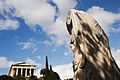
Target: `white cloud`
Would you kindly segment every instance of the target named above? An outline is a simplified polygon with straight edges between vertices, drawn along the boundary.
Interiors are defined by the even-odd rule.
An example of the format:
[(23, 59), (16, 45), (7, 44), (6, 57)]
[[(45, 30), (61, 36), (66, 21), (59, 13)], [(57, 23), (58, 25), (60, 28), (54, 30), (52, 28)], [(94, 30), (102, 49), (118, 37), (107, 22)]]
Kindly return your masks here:
[(10, 19), (6, 19), (8, 20), (0, 20), (0, 30), (15, 30), (19, 28), (19, 24), (18, 21)]
[[(18, 62), (10, 61), (6, 58), (8, 57), (0, 57), (0, 68), (8, 68), (13, 64), (17, 63)], [(37, 65), (35, 66), (40, 67), (42, 65), (40, 63), (36, 63), (35, 60), (33, 60), (28, 57), (26, 60), (26, 63), (33, 65)]]
[(68, 52), (64, 52), (64, 53), (66, 56), (70, 54)]
[(11, 14), (11, 10), (9, 10), (13, 8), (14, 7), (10, 4), (9, 3), (7, 0), (0, 0), (0, 15), (1, 13), (4, 17), (8, 18), (7, 14), (6, 16), (4, 12), (6, 11), (7, 13)]
[(37, 45), (37, 43), (35, 42), (17, 42), (18, 45), (22, 46), (22, 48), (23, 50), (32, 48), (32, 50), (33, 48), (32, 53), (34, 53), (38, 50)]
[(62, 80), (70, 78), (73, 78), (73, 72), (72, 63), (68, 64), (60, 65), (53, 67), (53, 71), (57, 72)]
[[(58, 45), (64, 44), (65, 41), (69, 41), (67, 40), (69, 36), (67, 32), (67, 30), (65, 24), (65, 20), (68, 12), (71, 8), (75, 8), (75, 7), (77, 4), (76, 0), (53, 0), (53, 2), (57, 5), (58, 9), (58, 13), (57, 13), (56, 12), (56, 7), (51, 5), (51, 4), (46, 1), (48, 0), (6, 0), (6, 2), (11, 6), (4, 7), (5, 9), (10, 8), (14, 8), (15, 10), (13, 14), (11, 15), (22, 18), (25, 20), (26, 24), (28, 24), (30, 28), (34, 30), (34, 31), (38, 31), (37, 30), (35, 26), (35, 25), (39, 25), (42, 29), (44, 31), (45, 31), (52, 41), (51, 43), (54, 44), (54, 43)], [(57, 19), (55, 17), (58, 14), (58, 15)], [(55, 19), (56, 19), (56, 21), (54, 21)]]
[[(115, 28), (111, 28), (112, 32), (120, 32), (120, 27), (116, 29)], [(120, 25), (119, 24), (119, 26), (120, 26)]]
[[(57, 18), (56, 22), (50, 27), (54, 27), (52, 28), (51, 29), (50, 34), (55, 34), (52, 36), (50, 36), (50, 38), (52, 41), (52, 43), (56, 43), (58, 45), (64, 44), (64, 42), (68, 41), (69, 37), (68, 30), (67, 32), (66, 24), (64, 23), (67, 23), (63, 20), (59, 18)], [(54, 35), (55, 35), (55, 36), (54, 37)]]
[(15, 63), (16, 62), (10, 61), (9, 60), (8, 62), (7, 57), (0, 57), (0, 68), (7, 68), (11, 66), (11, 65)]
[(28, 42), (19, 42), (16, 44), (21, 45), (24, 47), (21, 49), (25, 50), (24, 49), (32, 48), (30, 47), (34, 48), (36, 45), (34, 43)]
[(41, 60), (41, 56), (35, 56), (40, 60)]
[(116, 62), (120, 69), (120, 49), (116, 49), (112, 48), (111, 53), (112, 51), (112, 56), (113, 56)]
[[(34, 30), (34, 31), (38, 31), (37, 30), (35, 26), (35, 25), (39, 25), (42, 29), (42, 30), (46, 32), (49, 37), (52, 41), (50, 43), (59, 45), (64, 44), (64, 42), (68, 41), (68, 37), (69, 37), (65, 24), (65, 21), (67, 14), (71, 8), (75, 8), (76, 4), (77, 6), (77, 1), (75, 0), (52, 0), (56, 5), (56, 6), (52, 6), (51, 4), (46, 1), (48, 0), (4, 0), (6, 1), (2, 1), (2, 3), (0, 5), (1, 6), (0, 9), (2, 13), (4, 9), (5, 10), (9, 12), (10, 12), (10, 8), (15, 9), (14, 13), (13, 14), (11, 13), (13, 16), (23, 18), (25, 20), (26, 24), (28, 24), (30, 28)], [(107, 34), (108, 32), (109, 34), (110, 30), (114, 31), (120, 31), (119, 29), (117, 30), (116, 29), (112, 27), (112, 24), (116, 22), (118, 20), (120, 20), (120, 13), (115, 13), (107, 11), (106, 11), (102, 8), (95, 6), (91, 7), (93, 8), (89, 8), (87, 12), (94, 16), (94, 17), (99, 23)], [(58, 12), (57, 14), (56, 8), (56, 7), (58, 8)], [(57, 15), (57, 20), (55, 17)], [(14, 27), (13, 29), (18, 29)]]
[(43, 44), (50, 45), (52, 45), (52, 42), (51, 42), (47, 40), (43, 41)]
[(36, 75), (38, 78), (41, 77), (40, 72), (41, 69), (37, 69), (39, 70), (36, 70)]
[(39, 48), (34, 48), (32, 52), (33, 53), (35, 53), (38, 49)]
[(20, 1), (16, 0), (7, 0), (11, 3), (10, 4), (14, 6), (15, 10), (15, 16), (23, 18), (27, 24), (35, 30), (37, 30), (32, 26), (30, 25), (36, 25), (36, 24), (40, 25), (43, 29), (45, 31), (47, 30), (45, 29), (50, 28), (47, 26), (51, 25), (52, 22), (53, 24), (56, 9), (55, 8), (55, 7), (46, 2), (48, 1), (45, 0), (18, 0)]
[(11, 16), (12, 13), (10, 9), (11, 8), (13, 8), (12, 5), (11, 5), (5, 0), (1, 0), (0, 3), (0, 14), (5, 17), (4, 18), (3, 20), (1, 17), (0, 22), (0, 30), (15, 30), (19, 28), (19, 22), (16, 20), (11, 19), (7, 14), (9, 13)]
[[(11, 12), (10, 9), (13, 9), (14, 12), (13, 13), (9, 13), (14, 17), (19, 17), (24, 19), (26, 23), (27, 24), (28, 24), (31, 29), (35, 31), (39, 31), (40, 30), (36, 29), (36, 26), (34, 25), (39, 25), (42, 29), (42, 30), (46, 32), (50, 39), (52, 40), (50, 44), (60, 45), (65, 43), (64, 42), (68, 41), (68, 39), (69, 35), (68, 35), (65, 23), (65, 20), (68, 12), (71, 8), (75, 8), (76, 4), (77, 6), (77, 1), (75, 0), (50, 0), (53, 1), (56, 5), (56, 6), (52, 6), (51, 4), (46, 1), (48, 0), (6, 0), (1, 2), (3, 3), (0, 6), (2, 5), (1, 10), (2, 13), (4, 9), (5, 10), (8, 12)], [(57, 14), (56, 8), (56, 7), (58, 8), (58, 12)], [(55, 17), (57, 15), (57, 20)]]
[(103, 10), (105, 9), (98, 6), (94, 6), (91, 8), (89, 8), (87, 12), (93, 16), (101, 26), (106, 33), (110, 33), (109, 32), (114, 29), (113, 28), (112, 23), (113, 25), (116, 21), (120, 21), (120, 13), (114, 13), (109, 11)]
[(54, 4), (55, 2), (59, 10), (58, 12), (60, 13), (58, 14), (60, 19), (64, 21), (65, 19), (66, 21), (67, 14), (71, 8), (73, 8), (77, 5), (77, 1), (75, 0), (53, 0)]
[(28, 57), (26, 60), (26, 61), (28, 64), (37, 65), (35, 66), (40, 67), (42, 65), (40, 63), (36, 63), (35, 60), (33, 60)]
[(77, 4), (76, 0), (53, 0), (53, 2), (57, 5), (58, 9), (58, 18), (56, 20), (51, 26), (50, 34), (53, 34), (57, 36), (53, 36), (51, 37), (50, 35), (50, 39), (54, 42), (52, 43), (56, 43), (58, 45), (64, 44), (64, 42), (68, 41), (69, 37), (68, 30), (67, 32), (66, 24), (65, 23), (67, 22), (65, 22), (67, 14), (68, 14), (69, 10), (75, 8), (75, 7)]
[(65, 57), (66, 56), (71, 55), (73, 55), (73, 52), (69, 44), (69, 42), (67, 42), (67, 44), (65, 46), (67, 50), (67, 51), (64, 52)]

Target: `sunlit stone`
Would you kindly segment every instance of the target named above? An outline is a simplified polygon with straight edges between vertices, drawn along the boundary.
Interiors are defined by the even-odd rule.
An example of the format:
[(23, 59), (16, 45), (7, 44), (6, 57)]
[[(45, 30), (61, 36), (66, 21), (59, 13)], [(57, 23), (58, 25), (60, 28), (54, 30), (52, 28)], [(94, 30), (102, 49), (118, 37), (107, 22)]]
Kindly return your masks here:
[(70, 45), (73, 51), (74, 58), (73, 63), (73, 67), (74, 75), (73, 80), (120, 80), (120, 70), (117, 65), (115, 61), (111, 55), (111, 53), (109, 45), (109, 41), (104, 31), (103, 30), (94, 18), (90, 15), (82, 11), (74, 10), (70, 10), (70, 12), (68, 14), (66, 22), (67, 28), (70, 35)]

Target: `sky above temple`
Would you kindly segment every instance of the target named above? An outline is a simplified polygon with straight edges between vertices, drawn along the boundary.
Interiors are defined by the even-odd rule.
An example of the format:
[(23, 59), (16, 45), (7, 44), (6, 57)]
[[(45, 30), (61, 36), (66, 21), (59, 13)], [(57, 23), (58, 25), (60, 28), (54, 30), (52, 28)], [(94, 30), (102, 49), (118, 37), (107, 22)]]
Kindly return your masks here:
[(67, 15), (70, 10), (71, 9), (75, 9), (84, 11), (92, 15), (98, 22), (106, 33), (109, 39), (110, 47), (112, 54), (116, 61), (119, 67), (120, 67), (120, 0), (0, 0), (0, 75), (7, 74), (8, 74), (10, 67), (10, 65), (19, 62), (26, 62), (30, 64), (33, 64), (37, 66), (36, 70), (38, 77), (39, 75), (39, 70), (45, 67), (45, 56), (48, 56), (49, 64), (53, 65), (53, 70), (58, 72), (61, 78), (68, 78), (72, 77), (73, 74), (72, 69), (72, 65), (73, 57), (71, 49), (69, 46), (69, 39), (70, 37), (67, 31), (65, 22), (66, 18)]

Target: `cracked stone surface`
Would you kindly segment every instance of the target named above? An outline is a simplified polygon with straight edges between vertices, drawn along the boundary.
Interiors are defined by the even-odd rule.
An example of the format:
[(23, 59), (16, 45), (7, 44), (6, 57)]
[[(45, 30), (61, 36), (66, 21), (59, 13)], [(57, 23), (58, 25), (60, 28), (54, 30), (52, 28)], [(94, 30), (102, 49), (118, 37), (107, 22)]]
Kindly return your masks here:
[(104, 31), (103, 30), (94, 18), (90, 15), (85, 12), (81, 11), (75, 10), (72, 9), (68, 14), (66, 21), (66, 25), (69, 33), (70, 35), (70, 45), (72, 49), (74, 57), (73, 63), (73, 67), (74, 75), (73, 80), (120, 80), (120, 70), (112, 56), (111, 53), (109, 45), (109, 41)]

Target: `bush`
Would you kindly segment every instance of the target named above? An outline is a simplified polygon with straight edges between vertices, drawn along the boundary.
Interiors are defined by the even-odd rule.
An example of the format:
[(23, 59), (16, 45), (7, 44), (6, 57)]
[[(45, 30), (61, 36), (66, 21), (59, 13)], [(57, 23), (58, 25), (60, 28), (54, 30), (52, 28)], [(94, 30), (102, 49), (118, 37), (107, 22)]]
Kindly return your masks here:
[(37, 80), (37, 76), (31, 76), (30, 75), (29, 80)]
[(20, 76), (16, 76), (12, 79), (15, 80), (26, 80), (24, 77)]
[(0, 80), (12, 80), (14, 79), (10, 76), (6, 75), (2, 75), (1, 77), (0, 75)]

